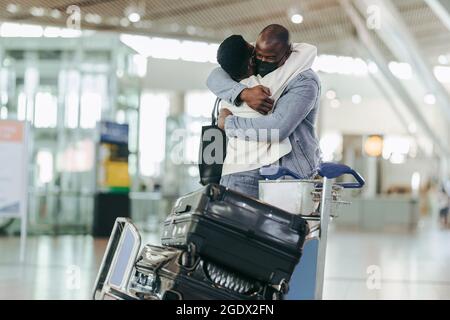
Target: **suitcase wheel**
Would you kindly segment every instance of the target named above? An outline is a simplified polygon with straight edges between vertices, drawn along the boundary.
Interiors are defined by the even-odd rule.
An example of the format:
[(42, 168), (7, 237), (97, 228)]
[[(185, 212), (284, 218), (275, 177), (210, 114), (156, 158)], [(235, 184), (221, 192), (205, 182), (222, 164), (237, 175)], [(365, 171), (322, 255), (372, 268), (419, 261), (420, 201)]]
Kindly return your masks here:
[(167, 290), (162, 297), (162, 300), (183, 300), (182, 297), (183, 296), (179, 293), (171, 290)]
[(181, 265), (187, 268), (188, 268), (192, 267), (193, 263), (191, 254), (190, 253), (185, 251), (185, 252), (182, 253), (181, 258)]
[(195, 266), (196, 260), (196, 248), (194, 244), (192, 243), (191, 242), (188, 246), (187, 250), (182, 253), (180, 261), (181, 265), (187, 268), (191, 268)]
[(219, 186), (211, 185), (209, 189), (209, 198), (214, 201), (216, 201), (220, 199), (221, 195), (221, 190)]

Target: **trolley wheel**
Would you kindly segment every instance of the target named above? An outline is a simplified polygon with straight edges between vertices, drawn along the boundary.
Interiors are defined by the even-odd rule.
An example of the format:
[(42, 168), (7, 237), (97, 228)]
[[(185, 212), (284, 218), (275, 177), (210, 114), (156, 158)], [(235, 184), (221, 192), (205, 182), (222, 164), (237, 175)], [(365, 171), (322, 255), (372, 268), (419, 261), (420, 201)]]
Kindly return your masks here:
[(283, 278), (279, 285), (279, 292), (282, 294), (286, 294), (289, 290), (289, 286), (288, 282), (284, 279)]
[(283, 294), (279, 293), (281, 292), (276, 291), (272, 293), (272, 300), (282, 300)]

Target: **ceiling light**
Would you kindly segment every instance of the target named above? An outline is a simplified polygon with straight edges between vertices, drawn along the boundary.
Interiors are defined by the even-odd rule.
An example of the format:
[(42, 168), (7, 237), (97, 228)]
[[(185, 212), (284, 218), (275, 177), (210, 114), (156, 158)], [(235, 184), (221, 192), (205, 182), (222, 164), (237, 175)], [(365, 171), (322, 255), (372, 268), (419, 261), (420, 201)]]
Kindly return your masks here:
[(122, 18), (120, 21), (120, 25), (123, 27), (128, 27), (130, 23), (130, 21), (126, 18)]
[(45, 9), (40, 7), (32, 7), (30, 10), (30, 14), (33, 16), (37, 17), (41, 17), (44, 16), (45, 12)]
[(353, 104), (360, 104), (362, 101), (362, 97), (358, 94), (356, 94), (352, 96), (352, 100)]
[(403, 164), (405, 161), (406, 156), (404, 154), (398, 153), (392, 153), (389, 159), (392, 164)]
[(438, 58), (438, 62), (441, 64), (445, 65), (449, 63), (449, 61), (446, 55), (440, 55)]
[(367, 64), (368, 68), (368, 71), (372, 74), (373, 74), (377, 73), (379, 69), (378, 68), (377, 64), (371, 61)]
[(303, 22), (303, 16), (300, 14), (293, 14), (291, 17), (291, 21), (296, 24), (299, 24)]
[(8, 4), (6, 8), (6, 10), (10, 13), (14, 14), (18, 12), (19, 10), (19, 9), (18, 5), (14, 4)]
[(50, 15), (52, 18), (57, 19), (61, 18), (61, 12), (57, 9), (53, 9), (52, 11), (51, 9)]
[(172, 23), (170, 26), (170, 31), (173, 32), (178, 32), (180, 30), (180, 26), (176, 23)]
[(138, 12), (133, 12), (128, 15), (128, 20), (133, 23), (135, 23), (139, 21), (140, 21), (141, 17)]
[(330, 105), (332, 108), (338, 108), (340, 105), (340, 101), (337, 99), (333, 99), (335, 100), (331, 100)]
[(120, 19), (117, 17), (110, 17), (106, 18), (107, 25), (108, 24), (113, 25), (115, 26), (119, 24), (120, 24)]
[(335, 99), (337, 95), (335, 91), (333, 90), (328, 90), (326, 93), (326, 97), (331, 100)]
[(206, 34), (205, 30), (202, 28), (197, 28), (197, 35), (201, 36), (199, 37), (204, 37)]
[(153, 23), (150, 21), (148, 20), (144, 21), (146, 20), (141, 20), (134, 24), (135, 27), (140, 28), (147, 28), (147, 29), (152, 27)]
[(191, 35), (195, 35), (197, 33), (197, 29), (193, 26), (188, 26), (186, 29), (187, 34), (193, 36)]
[(43, 34), (43, 28), (40, 26), (24, 24), (13, 23), (3, 22), (5, 23), (1, 24), (0, 31), (0, 36), (3, 37), (41, 37)]
[(429, 105), (434, 105), (436, 102), (436, 97), (432, 94), (426, 94), (424, 97), (424, 102)]
[(411, 65), (407, 64), (409, 63), (404, 63), (392, 61), (388, 65), (388, 66), (390, 70), (393, 75), (400, 79), (407, 80), (412, 78), (412, 70)]
[(96, 24), (100, 24), (102, 20), (102, 17), (100, 15), (96, 14), (87, 13), (85, 16), (85, 21), (89, 23)]
[(450, 83), (450, 67), (446, 66), (435, 66), (434, 69), (434, 74), (435, 76), (440, 82), (445, 83)]

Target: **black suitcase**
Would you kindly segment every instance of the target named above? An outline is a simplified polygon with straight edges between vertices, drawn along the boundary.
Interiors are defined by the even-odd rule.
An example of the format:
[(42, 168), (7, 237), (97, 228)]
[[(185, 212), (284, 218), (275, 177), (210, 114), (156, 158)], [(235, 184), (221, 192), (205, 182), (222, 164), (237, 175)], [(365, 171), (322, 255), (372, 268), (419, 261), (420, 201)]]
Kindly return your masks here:
[(305, 237), (309, 231), (307, 223), (303, 218), (216, 184), (211, 184), (200, 190), (186, 195), (178, 199), (173, 208), (171, 213), (165, 221), (161, 240), (163, 245), (185, 248), (192, 246), (200, 256), (206, 257), (212, 261), (257, 280), (268, 283), (280, 290), (280, 286), (287, 285), (292, 273), (300, 258)]
[(283, 295), (270, 287), (253, 280), (244, 278), (206, 261), (187, 252), (173, 248), (145, 245), (135, 265), (134, 273), (130, 279), (129, 291), (139, 299), (152, 300), (265, 300), (280, 299)]

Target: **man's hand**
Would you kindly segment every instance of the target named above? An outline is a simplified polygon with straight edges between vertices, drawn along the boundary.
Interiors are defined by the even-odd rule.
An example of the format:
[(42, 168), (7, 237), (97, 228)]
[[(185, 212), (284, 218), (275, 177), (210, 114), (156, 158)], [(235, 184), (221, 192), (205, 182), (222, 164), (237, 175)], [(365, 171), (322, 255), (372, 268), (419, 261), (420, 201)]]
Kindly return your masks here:
[(247, 104), (251, 108), (257, 111), (262, 114), (266, 115), (271, 109), (272, 111), (274, 101), (270, 98), (271, 92), (270, 94), (270, 89), (261, 85), (259, 85), (254, 87), (245, 89), (240, 93), (239, 98)]
[(225, 121), (228, 116), (232, 115), (232, 113), (229, 109), (223, 108), (220, 111), (218, 119), (218, 127), (223, 130), (224, 130), (225, 126)]

